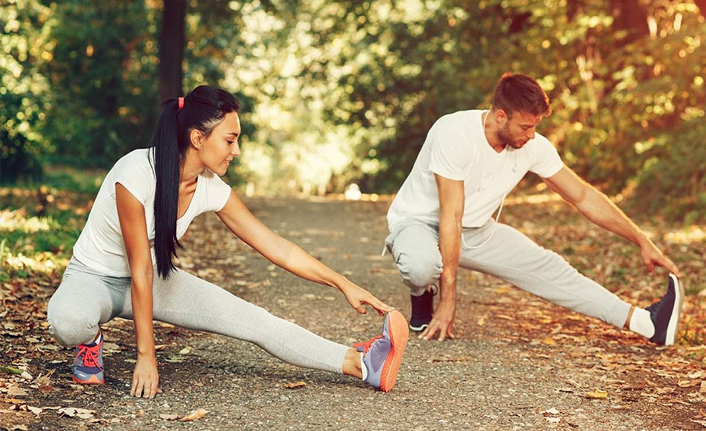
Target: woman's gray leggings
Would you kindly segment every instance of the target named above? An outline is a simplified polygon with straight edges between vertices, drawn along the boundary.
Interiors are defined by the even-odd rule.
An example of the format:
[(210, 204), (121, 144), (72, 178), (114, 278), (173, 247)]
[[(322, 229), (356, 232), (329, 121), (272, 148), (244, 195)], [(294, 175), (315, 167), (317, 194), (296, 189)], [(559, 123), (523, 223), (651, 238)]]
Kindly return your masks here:
[[(348, 347), (324, 339), (292, 323), (272, 315), (264, 309), (241, 299), (219, 287), (178, 269), (167, 281), (158, 276), (156, 269), (153, 290), (153, 319), (187, 328), (220, 334), (254, 343), (281, 360), (298, 366), (340, 373)], [(50, 333), (62, 345), (70, 347), (91, 342), (97, 334), (99, 325), (117, 317), (132, 319), (131, 288), (131, 278), (105, 276), (80, 263), (76, 258), (72, 258), (64, 274), (61, 284), (49, 302), (47, 313)]]
[[(541, 247), (516, 229), (491, 220), (482, 227), (473, 229), (464, 229), (459, 266), (495, 276), (531, 293), (554, 303), (589, 316), (595, 317), (621, 328), (624, 324), (631, 306), (597, 283), (582, 275), (557, 253)], [(391, 251), (403, 280), (414, 296), (421, 295), (428, 286), (437, 282), (443, 269), (439, 247), (438, 228), (411, 220), (394, 225), (385, 243)]]

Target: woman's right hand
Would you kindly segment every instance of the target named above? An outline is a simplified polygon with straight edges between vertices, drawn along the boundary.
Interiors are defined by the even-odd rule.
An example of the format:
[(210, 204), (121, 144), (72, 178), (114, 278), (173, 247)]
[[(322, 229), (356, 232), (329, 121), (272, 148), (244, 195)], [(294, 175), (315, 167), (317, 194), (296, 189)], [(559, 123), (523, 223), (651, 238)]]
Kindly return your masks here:
[(137, 397), (150, 398), (154, 398), (156, 394), (161, 393), (161, 391), (158, 387), (159, 379), (156, 357), (154, 354), (148, 354), (142, 355), (138, 354), (137, 362), (134, 371), (131, 391), (131, 395)]
[(363, 288), (351, 282), (347, 282), (345, 286), (339, 287), (351, 306), (352, 307), (361, 314), (367, 314), (364, 305), (368, 305), (375, 309), (380, 315), (382, 315), (393, 310), (394, 308), (386, 304), (380, 300), (371, 293)]

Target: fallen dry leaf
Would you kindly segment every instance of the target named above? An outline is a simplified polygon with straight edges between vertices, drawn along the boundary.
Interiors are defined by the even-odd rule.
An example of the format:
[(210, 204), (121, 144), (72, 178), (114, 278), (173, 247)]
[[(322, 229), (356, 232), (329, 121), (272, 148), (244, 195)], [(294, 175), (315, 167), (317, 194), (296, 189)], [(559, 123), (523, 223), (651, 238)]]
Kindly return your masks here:
[(54, 374), (55, 370), (56, 369), (52, 369), (46, 374), (40, 374), (36, 379), (34, 383), (40, 386), (48, 385), (50, 383), (50, 379), (53, 374)]
[(199, 408), (193, 412), (187, 415), (180, 419), (180, 421), (194, 421), (198, 420), (202, 418), (207, 414), (209, 413), (209, 411), (204, 409)]
[(12, 386), (8, 388), (7, 395), (11, 397), (18, 397), (27, 396), (28, 394), (24, 389), (14, 386)]
[(169, 356), (163, 359), (163, 361), (170, 363), (181, 363), (186, 361), (187, 359), (185, 355), (169, 355)]
[(93, 424), (93, 423), (104, 424), (120, 423), (122, 419), (118, 418), (112, 418), (108, 419), (104, 418), (93, 418), (95, 419), (91, 419), (87, 422)]
[(96, 412), (92, 410), (83, 409), (79, 408), (67, 407), (69, 408), (62, 408), (58, 409), (59, 416), (77, 417), (83, 419), (90, 419), (94, 416)]
[(608, 395), (606, 391), (599, 389), (594, 390), (596, 391), (586, 393), (586, 396), (591, 399), (607, 399)]
[(109, 342), (104, 342), (103, 347), (104, 354), (108, 355), (113, 353), (117, 353), (121, 351), (121, 347), (118, 344)]
[(678, 387), (680, 387), (685, 388), (698, 386), (702, 384), (702, 381), (696, 380), (682, 380), (677, 382)]
[(298, 381), (300, 382), (288, 383), (287, 382), (284, 386), (285, 388), (290, 389), (294, 389), (306, 386), (306, 383), (302, 381)]
[(42, 413), (43, 409), (41, 408), (31, 406), (24, 404), (19, 406), (14, 410), (20, 411), (24, 411), (31, 412), (38, 416)]
[(700, 390), (699, 392), (702, 393), (706, 393), (706, 379), (705, 381), (701, 381)]
[(465, 362), (470, 360), (470, 358), (458, 357), (446, 357), (442, 358), (433, 358), (426, 361), (430, 363), (443, 362), (448, 362), (452, 363), (457, 362)]

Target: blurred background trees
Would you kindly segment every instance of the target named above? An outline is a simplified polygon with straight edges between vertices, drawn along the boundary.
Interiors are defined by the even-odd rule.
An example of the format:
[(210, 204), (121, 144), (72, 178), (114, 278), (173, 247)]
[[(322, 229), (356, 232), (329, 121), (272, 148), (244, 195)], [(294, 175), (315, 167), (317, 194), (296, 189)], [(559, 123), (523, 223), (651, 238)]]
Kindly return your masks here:
[[(318, 194), (341, 191), (350, 182), (358, 182), (364, 192), (394, 192), (408, 173), (429, 127), (439, 116), (460, 109), (487, 108), (497, 78), (507, 70), (535, 75), (551, 98), (554, 113), (541, 124), (540, 131), (554, 142), (568, 165), (610, 194), (621, 194), (642, 208), (684, 221), (703, 220), (706, 207), (706, 152), (704, 140), (706, 6), (703, 0), (680, 2), (668, 0), (557, 0), (542, 2), (526, 0), (252, 0), (108, 0), (98, 3), (81, 0), (0, 0), (2, 86), (0, 90), (0, 181), (11, 182), (39, 177), (43, 168), (62, 162), (81, 167), (109, 167), (122, 153), (147, 144), (161, 101), (203, 83), (221, 86), (237, 94), (243, 100), (245, 133), (240, 163), (230, 175), (251, 193), (293, 193)], [(183, 6), (174, 18), (164, 6)]]

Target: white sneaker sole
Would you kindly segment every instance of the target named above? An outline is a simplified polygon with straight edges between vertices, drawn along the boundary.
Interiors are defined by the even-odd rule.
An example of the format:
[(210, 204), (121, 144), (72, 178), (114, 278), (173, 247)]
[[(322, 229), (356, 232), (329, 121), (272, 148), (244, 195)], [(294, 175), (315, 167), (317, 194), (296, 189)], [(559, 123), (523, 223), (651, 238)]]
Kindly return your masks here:
[(683, 299), (685, 294), (684, 289), (678, 278), (674, 274), (670, 273), (669, 276), (674, 285), (675, 291), (675, 301), (666, 333), (665, 345), (673, 345), (675, 342), (678, 330)]
[(418, 326), (414, 326), (410, 324), (409, 327), (409, 329), (415, 332), (423, 332), (428, 326), (428, 324), (423, 324)]

